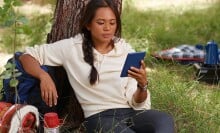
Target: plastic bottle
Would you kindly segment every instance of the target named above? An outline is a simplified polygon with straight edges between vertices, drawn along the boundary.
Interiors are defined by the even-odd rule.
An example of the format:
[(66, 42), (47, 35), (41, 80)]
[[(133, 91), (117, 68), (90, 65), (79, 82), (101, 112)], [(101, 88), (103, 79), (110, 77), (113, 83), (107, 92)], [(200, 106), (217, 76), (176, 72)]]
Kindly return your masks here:
[(59, 130), (60, 123), (59, 120), (57, 113), (53, 112), (48, 112), (50, 113), (46, 113), (44, 116), (44, 133), (57, 133), (61, 132)]
[(205, 61), (204, 64), (208, 65), (212, 65), (217, 66), (215, 65), (219, 64), (220, 61), (218, 53), (218, 47), (217, 43), (214, 42), (214, 40), (209, 42), (208, 42), (206, 46), (205, 45), (206, 51)]

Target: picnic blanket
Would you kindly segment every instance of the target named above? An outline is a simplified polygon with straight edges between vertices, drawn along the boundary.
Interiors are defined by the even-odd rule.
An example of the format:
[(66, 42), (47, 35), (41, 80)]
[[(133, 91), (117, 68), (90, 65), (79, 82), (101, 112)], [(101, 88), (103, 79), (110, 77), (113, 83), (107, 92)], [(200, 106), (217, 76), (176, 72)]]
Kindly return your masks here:
[[(155, 53), (151, 54), (152, 56), (158, 58), (156, 59), (171, 60), (180, 62), (197, 63), (203, 63), (205, 59), (205, 51), (204, 46), (199, 44), (195, 45), (183, 44), (184, 45), (179, 45), (179, 46), (168, 49), (163, 50), (154, 52)], [(220, 49), (218, 49), (219, 53), (219, 60), (220, 58)]]

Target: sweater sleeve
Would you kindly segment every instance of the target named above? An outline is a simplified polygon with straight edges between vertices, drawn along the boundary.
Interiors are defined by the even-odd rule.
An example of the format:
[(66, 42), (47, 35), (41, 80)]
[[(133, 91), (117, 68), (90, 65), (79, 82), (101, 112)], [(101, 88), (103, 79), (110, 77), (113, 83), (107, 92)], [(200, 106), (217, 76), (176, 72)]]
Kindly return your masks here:
[[(152, 108), (151, 107), (150, 91), (148, 89), (147, 91), (147, 96), (146, 100), (141, 103), (136, 103), (134, 99), (133, 95), (135, 92), (137, 88), (137, 81), (135, 79), (128, 77), (127, 81), (126, 90), (126, 96), (128, 100), (128, 104), (134, 109), (137, 110), (148, 109)], [(135, 51), (131, 46), (131, 45), (127, 43), (126, 45), (127, 47), (128, 52), (135, 52)]]
[(128, 82), (126, 90), (127, 90), (126, 93), (127, 91), (126, 95), (128, 100), (128, 104), (134, 109), (137, 110), (150, 109), (151, 107), (150, 92), (151, 91), (147, 90), (147, 96), (146, 100), (141, 103), (136, 103), (134, 99), (133, 95), (135, 92), (137, 88), (137, 81), (135, 79), (129, 78), (128, 77)]
[(51, 44), (36, 45), (33, 47), (27, 47), (25, 50), (25, 52), (26, 54), (30, 54), (32, 56), (37, 60), (38, 60), (41, 65), (62, 66), (66, 58), (67, 56), (68, 58), (69, 48), (73, 42), (72, 43), (72, 39), (64, 39)]
[(131, 106), (135, 109), (150, 109), (151, 107), (150, 96), (150, 92), (147, 88), (147, 98), (144, 102), (140, 103), (136, 103), (134, 99), (134, 97), (132, 97)]

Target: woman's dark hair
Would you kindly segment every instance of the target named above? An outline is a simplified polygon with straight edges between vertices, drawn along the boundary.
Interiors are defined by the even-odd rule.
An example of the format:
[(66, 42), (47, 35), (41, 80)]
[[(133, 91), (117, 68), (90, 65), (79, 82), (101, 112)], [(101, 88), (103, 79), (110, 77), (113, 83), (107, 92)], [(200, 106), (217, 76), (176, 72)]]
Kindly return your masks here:
[(81, 32), (84, 36), (83, 39), (83, 43), (82, 47), (84, 55), (84, 59), (90, 66), (91, 64), (91, 71), (89, 76), (91, 85), (95, 84), (98, 79), (98, 73), (94, 65), (93, 47), (93, 44), (90, 31), (88, 30), (87, 30), (86, 26), (91, 23), (92, 20), (95, 16), (96, 10), (102, 7), (107, 7), (111, 8), (114, 13), (116, 17), (116, 22), (117, 26), (115, 34), (116, 37), (120, 38), (121, 36), (121, 21), (119, 12), (117, 7), (113, 0), (90, 0), (90, 1), (87, 5), (83, 13), (80, 24), (80, 34)]

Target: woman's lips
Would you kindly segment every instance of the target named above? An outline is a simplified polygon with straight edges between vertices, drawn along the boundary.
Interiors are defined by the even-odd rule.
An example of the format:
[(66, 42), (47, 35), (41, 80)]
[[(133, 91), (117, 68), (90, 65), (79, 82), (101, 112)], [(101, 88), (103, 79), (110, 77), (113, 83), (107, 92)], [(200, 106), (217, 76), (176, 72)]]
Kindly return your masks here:
[(103, 37), (106, 38), (112, 38), (112, 34), (103, 34)]

